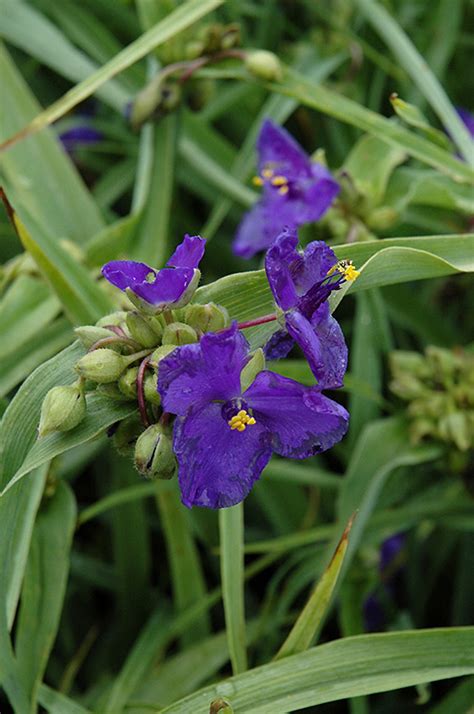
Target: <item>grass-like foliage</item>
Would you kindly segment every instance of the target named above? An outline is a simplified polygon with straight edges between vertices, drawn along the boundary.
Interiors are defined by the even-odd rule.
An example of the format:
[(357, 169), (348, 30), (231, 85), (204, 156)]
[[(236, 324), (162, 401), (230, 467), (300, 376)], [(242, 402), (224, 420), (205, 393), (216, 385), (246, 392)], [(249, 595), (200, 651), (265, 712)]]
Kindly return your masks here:
[(474, 700), (474, 223), (474, 137), (472, 54), (473, 5), (462, 0), (266, 0), (2, 0), (0, 25), (0, 712), (64, 714), (273, 714), (308, 711), (324, 714), (467, 714)]

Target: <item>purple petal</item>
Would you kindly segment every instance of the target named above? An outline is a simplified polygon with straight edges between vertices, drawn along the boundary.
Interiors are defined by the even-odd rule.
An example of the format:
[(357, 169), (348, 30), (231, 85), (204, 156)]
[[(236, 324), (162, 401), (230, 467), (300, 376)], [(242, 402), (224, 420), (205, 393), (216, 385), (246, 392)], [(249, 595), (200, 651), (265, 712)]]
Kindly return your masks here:
[(176, 305), (183, 297), (195, 278), (197, 272), (198, 276), (200, 272), (190, 268), (165, 268), (157, 272), (155, 280), (151, 282), (144, 281), (140, 283), (130, 286), (134, 293), (148, 303), (157, 307), (166, 307)]
[(124, 290), (127, 288), (132, 288), (136, 285), (145, 281), (148, 275), (152, 274), (156, 275), (156, 271), (147, 265), (143, 263), (132, 261), (111, 261), (104, 265), (101, 272), (108, 281), (119, 289)]
[(206, 241), (199, 236), (190, 236), (186, 234), (182, 243), (179, 244), (171, 257), (167, 262), (167, 266), (178, 268), (197, 268), (204, 254)]
[(317, 377), (320, 389), (341, 387), (347, 366), (347, 349), (342, 331), (338, 323), (329, 313), (329, 307), (326, 302), (318, 310), (313, 317), (313, 324), (302, 314), (296, 310), (289, 311), (286, 316), (286, 324), (288, 332), (301, 348), (313, 373)]
[(301, 257), (296, 250), (296, 246), (298, 242), (296, 231), (292, 230), (284, 230), (277, 238), (266, 254), (265, 261), (265, 268), (268, 281), (276, 302), (284, 310), (294, 307), (298, 301), (298, 297), (291, 272), (291, 266), (296, 262), (301, 261)]
[(220, 404), (209, 404), (201, 409), (192, 411), (187, 417), (176, 419), (173, 445), (179, 467), (178, 476), (183, 502), (187, 507), (198, 506), (213, 508), (223, 508), (237, 504), (246, 497), (271, 457), (271, 449), (268, 443), (268, 435), (262, 425), (256, 424), (248, 427), (243, 431), (231, 430), (228, 424), (222, 416)]
[(300, 186), (302, 192), (301, 203), (301, 212), (299, 218), (299, 224), (315, 221), (319, 220), (322, 216), (329, 208), (338, 194), (340, 189), (339, 185), (328, 170), (320, 164), (311, 164), (312, 180), (305, 180)]
[(404, 547), (406, 542), (406, 537), (404, 533), (398, 533), (384, 540), (380, 548), (380, 557), (379, 570), (382, 572), (388, 569), (392, 565), (393, 561), (397, 558)]
[(234, 238), (233, 249), (234, 254), (240, 257), (248, 259), (254, 256), (257, 252), (265, 250), (271, 245), (272, 241), (271, 235), (267, 229), (265, 214), (262, 202), (259, 202), (248, 212), (244, 216), (238, 227), (235, 239)]
[(323, 241), (313, 241), (307, 245), (302, 256), (291, 264), (291, 271), (299, 296), (303, 295), (313, 286), (325, 278), (329, 269), (337, 263), (337, 257), (331, 248)]
[(67, 151), (71, 151), (83, 145), (88, 145), (95, 144), (102, 140), (103, 136), (101, 132), (90, 126), (83, 124), (71, 128), (59, 134), (59, 139), (66, 149)]
[(161, 396), (164, 411), (183, 416), (192, 408), (196, 408), (215, 400), (227, 400), (240, 395), (240, 374), (247, 360), (248, 352), (248, 344), (243, 335), (237, 329), (236, 322), (230, 328), (218, 333), (207, 333), (201, 339), (199, 344), (187, 345), (175, 350), (160, 362), (158, 377), (158, 390)]
[(301, 147), (287, 131), (267, 118), (263, 123), (260, 132), (257, 143), (257, 148), (259, 156), (259, 171), (262, 171), (266, 166), (273, 168), (284, 176), (289, 179), (299, 175), (311, 175), (311, 165), (308, 156)]
[(286, 357), (289, 353), (294, 345), (294, 340), (288, 333), (286, 330), (279, 330), (271, 336), (264, 347), (264, 352), (266, 360), (277, 360)]
[(322, 395), (318, 387), (307, 387), (295, 381), (268, 371), (263, 371), (258, 374), (255, 380), (243, 396), (253, 411), (257, 424), (262, 424), (272, 433), (272, 447), (279, 455), (295, 458), (306, 458), (326, 450), (342, 439), (347, 430), (349, 415), (343, 407)]

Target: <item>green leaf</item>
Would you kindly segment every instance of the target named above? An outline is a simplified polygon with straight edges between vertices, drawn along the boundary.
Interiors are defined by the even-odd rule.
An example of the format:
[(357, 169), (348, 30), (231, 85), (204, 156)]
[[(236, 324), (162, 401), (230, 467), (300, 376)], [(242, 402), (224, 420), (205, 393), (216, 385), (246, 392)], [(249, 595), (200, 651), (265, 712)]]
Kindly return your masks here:
[(417, 86), (433, 109), (459, 149), (465, 160), (470, 163), (474, 157), (474, 145), (467, 129), (463, 124), (440, 83), (412, 42), (386, 9), (374, 0), (354, 0), (357, 6), (391, 49), (397, 60)]
[(331, 560), (321, 577), (285, 641), (276, 655), (276, 660), (307, 650), (310, 646), (327, 612), (331, 599), (344, 559), (348, 544), (348, 540), (354, 517), (353, 515), (349, 520), (347, 525), (335, 550)]
[(26, 275), (20, 275), (10, 287), (0, 302), (0, 332), (2, 339), (0, 346), (0, 360), (14, 352), (30, 338), (42, 331), (57, 315), (60, 309), (59, 301), (55, 297), (50, 295), (47, 285), (37, 278)]
[(474, 198), (472, 188), (464, 184), (460, 184), (434, 171), (403, 167), (396, 171), (390, 181), (385, 199), (386, 203), (401, 213), (409, 204), (431, 206), (459, 211), (471, 215), (474, 211)]
[(389, 691), (419, 684), (474, 673), (474, 627), (410, 631), (352, 637), (338, 640), (254, 669), (202, 690), (162, 710), (162, 714), (193, 714), (207, 711), (210, 702), (217, 697), (228, 698), (236, 714), (250, 711), (254, 714), (279, 714), (361, 695)]
[(42, 363), (49, 359), (73, 341), (74, 337), (69, 321), (59, 318), (39, 331), (25, 342), (18, 346), (15, 352), (11, 352), (4, 357), (0, 358), (0, 395), (6, 395)]
[(178, 116), (172, 115), (165, 118), (157, 125), (152, 127), (153, 139), (150, 160), (152, 162), (150, 179), (147, 192), (146, 201), (133, 244), (133, 257), (137, 259), (158, 267), (164, 265), (170, 247), (169, 240), (170, 221), (173, 195), (178, 127)]
[[(41, 63), (74, 82), (82, 80), (98, 69), (97, 65), (79, 50), (75, 48), (63, 34), (61, 30), (33, 7), (19, 0), (5, 0), (2, 6), (2, 23), (0, 27), (0, 36), (11, 44), (19, 48), (36, 59)], [(106, 84), (96, 92), (99, 97), (114, 108), (121, 112), (130, 98), (130, 93), (121, 86), (116, 79)]]
[(60, 300), (66, 314), (74, 325), (93, 324), (105, 314), (113, 309), (113, 302), (93, 279), (86, 268), (79, 263), (75, 258), (47, 233), (43, 231), (39, 224), (28, 213), (24, 212), (25, 226), (17, 214), (14, 214), (14, 223), (24, 247), (33, 257), (38, 267), (48, 281)]
[(47, 109), (39, 114), (27, 125), (0, 146), (0, 152), (15, 143), (22, 138), (35, 132), (49, 125), (92, 94), (107, 81), (125, 69), (139, 60), (155, 48), (173, 37), (222, 4), (225, 0), (189, 0), (120, 52), (111, 60), (73, 88)]
[[(156, 498), (166, 544), (174, 598), (177, 613), (181, 613), (194, 603), (206, 596), (206, 587), (198, 550), (191, 530), (191, 526), (188, 515), (181, 502), (177, 482), (174, 478), (171, 482), (159, 483), (160, 488), (156, 489)], [(182, 640), (183, 646), (189, 646), (192, 642), (200, 641), (210, 633), (210, 623), (207, 613), (203, 613), (195, 622), (193, 627), (189, 628), (183, 633)]]
[(386, 142), (376, 136), (363, 136), (355, 145), (348, 156), (343, 166), (343, 171), (349, 175), (358, 191), (367, 198), (370, 206), (374, 207), (379, 205), (383, 199), (389, 179), (395, 168), (406, 159), (406, 153), (397, 146), (387, 146)]
[[(95, 234), (104, 227), (103, 219), (71, 160), (55, 138), (52, 131), (48, 130), (39, 135), (19, 144), (0, 156), (0, 165), (6, 191), (12, 203), (18, 207), (24, 204), (38, 218), (43, 228), (52, 234), (80, 242)], [(0, 125), (0, 142), (18, 130), (39, 113), (40, 107), (4, 47), (0, 44), (0, 74), (2, 78), (2, 121)]]
[(136, 409), (136, 405), (131, 402), (116, 402), (99, 393), (92, 393), (87, 395), (87, 410), (86, 417), (77, 427), (67, 432), (56, 432), (39, 439), (34, 443), (20, 467), (0, 493), (0, 499), (22, 478), (36, 468), (68, 450), (93, 439), (105, 431), (110, 425), (131, 415)]
[(50, 714), (92, 714), (92, 712), (72, 700), (60, 692), (56, 691), (44, 684), (42, 684), (39, 689), (38, 700), (39, 704)]
[(223, 601), (229, 652), (234, 674), (247, 670), (246, 637), (244, 597), (244, 581), (243, 577), (244, 563), (243, 543), (244, 539), (244, 517), (243, 502), (232, 507), (219, 510), (219, 526), (221, 550), (221, 574)]
[(129, 254), (129, 247), (131, 240), (134, 235), (140, 217), (140, 213), (132, 213), (127, 216), (116, 221), (108, 226), (90, 239), (85, 247), (85, 256), (87, 264), (91, 267), (100, 267), (107, 262), (116, 259), (121, 255)]
[(76, 507), (74, 495), (67, 484), (59, 483), (54, 496), (47, 501), (41, 510), (34, 527), (22, 591), (20, 612), (16, 629), (15, 648), (20, 673), (28, 688), (33, 708), (35, 710), (39, 688), (58, 629), (65, 593), (69, 567), (69, 555), (76, 519)]

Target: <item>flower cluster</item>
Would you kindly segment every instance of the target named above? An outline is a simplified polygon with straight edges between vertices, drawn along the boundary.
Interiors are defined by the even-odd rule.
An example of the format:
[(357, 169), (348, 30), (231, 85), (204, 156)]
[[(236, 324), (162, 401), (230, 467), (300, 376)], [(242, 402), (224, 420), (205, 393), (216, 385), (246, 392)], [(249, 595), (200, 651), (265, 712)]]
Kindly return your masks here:
[[(288, 200), (284, 215), (290, 224), (276, 235), (265, 259), (266, 274), (275, 300), (275, 313), (245, 324), (231, 321), (225, 308), (214, 303), (200, 304), (194, 298), (200, 276), (199, 265), (205, 251), (205, 239), (187, 235), (161, 270), (133, 261), (111, 261), (101, 269), (105, 279), (128, 296), (126, 309), (102, 318), (96, 325), (77, 328), (76, 333), (88, 351), (76, 364), (77, 384), (53, 389), (44, 401), (39, 432), (41, 436), (56, 430), (74, 429), (83, 419), (87, 408), (86, 392), (96, 388), (110, 397), (136, 401), (139, 413), (115, 425), (113, 439), (120, 452), (134, 451), (134, 461), (139, 472), (150, 478), (169, 478), (177, 471), (184, 505), (217, 508), (232, 506), (246, 497), (273, 454), (301, 460), (329, 449), (343, 437), (348, 427), (348, 412), (322, 393), (324, 389), (341, 387), (347, 364), (347, 350), (340, 326), (330, 314), (328, 300), (331, 293), (359, 275), (350, 261), (338, 261), (333, 251), (323, 242), (311, 242), (304, 251), (298, 250), (294, 219), (298, 207), (318, 197), (324, 185), (327, 196), (317, 209), (305, 211), (308, 221), (318, 216), (338, 189), (325, 169), (313, 166), (289, 136), (267, 122), (262, 131), (261, 149), (263, 165), (269, 167), (266, 143), (270, 135), (272, 156), (280, 156), (280, 164), (266, 177), (279, 198), (270, 196), (270, 201)], [(286, 355), (295, 343), (300, 346), (318, 382), (309, 387), (266, 369), (265, 358), (276, 359)], [(279, 327), (270, 339), (252, 351), (243, 331), (250, 325), (274, 320)]]

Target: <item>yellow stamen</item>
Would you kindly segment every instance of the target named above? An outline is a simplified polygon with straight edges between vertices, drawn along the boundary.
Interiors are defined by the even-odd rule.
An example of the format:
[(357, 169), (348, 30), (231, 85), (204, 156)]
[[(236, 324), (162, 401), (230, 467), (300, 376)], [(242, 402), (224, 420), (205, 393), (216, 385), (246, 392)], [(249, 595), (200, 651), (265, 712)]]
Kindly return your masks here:
[(275, 186), (283, 186), (287, 184), (288, 183), (287, 179), (283, 176), (282, 175), (278, 175), (274, 177), (273, 177), (271, 181), (272, 185)]
[(274, 172), (272, 169), (266, 168), (262, 170), (261, 174), (264, 179), (269, 179), (273, 177), (274, 173)]
[(236, 430), (240, 432), (244, 431), (248, 425), (253, 425), (257, 423), (254, 417), (249, 415), (246, 410), (240, 410), (237, 414), (232, 417), (228, 422), (228, 424), (231, 428), (231, 430)]
[(327, 273), (328, 277), (332, 275), (337, 272), (344, 276), (345, 280), (349, 281), (353, 281), (360, 275), (360, 271), (356, 269), (351, 260), (341, 260), (333, 266)]
[(262, 178), (259, 176), (254, 176), (252, 179), (252, 183), (256, 186), (262, 187), (260, 186), (262, 186), (264, 182)]
[(278, 193), (281, 195), (285, 195), (289, 192), (289, 188), (288, 185), (283, 185), (278, 189)]

